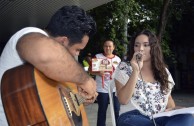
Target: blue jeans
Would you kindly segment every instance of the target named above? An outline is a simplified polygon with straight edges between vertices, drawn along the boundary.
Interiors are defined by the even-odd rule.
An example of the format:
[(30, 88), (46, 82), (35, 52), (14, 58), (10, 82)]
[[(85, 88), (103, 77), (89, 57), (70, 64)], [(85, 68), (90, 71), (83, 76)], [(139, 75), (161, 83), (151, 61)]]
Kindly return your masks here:
[[(106, 120), (106, 114), (109, 102), (109, 97), (108, 93), (104, 93), (98, 92), (97, 100), (98, 104), (98, 109), (97, 122), (97, 126), (105, 126)], [(115, 115), (115, 119), (117, 120), (119, 116), (120, 106), (118, 99), (115, 95), (115, 93), (113, 93), (113, 99), (114, 107)]]
[[(150, 120), (150, 118), (141, 114), (138, 110), (135, 110), (131, 111), (121, 114), (119, 118), (118, 119), (118, 126), (154, 126), (153, 120)], [(169, 117), (163, 117), (155, 118), (156, 125), (159, 126), (194, 126), (194, 117), (190, 114), (179, 114), (181, 115), (177, 115)]]

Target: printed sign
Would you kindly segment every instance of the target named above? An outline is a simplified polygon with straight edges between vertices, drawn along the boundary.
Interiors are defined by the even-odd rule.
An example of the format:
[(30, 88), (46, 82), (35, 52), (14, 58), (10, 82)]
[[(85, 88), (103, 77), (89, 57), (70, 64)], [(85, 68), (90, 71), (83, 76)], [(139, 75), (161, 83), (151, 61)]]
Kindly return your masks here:
[(95, 71), (93, 72), (98, 71), (112, 71), (113, 70), (112, 63), (111, 59), (107, 59), (97, 58), (92, 58), (92, 71)]

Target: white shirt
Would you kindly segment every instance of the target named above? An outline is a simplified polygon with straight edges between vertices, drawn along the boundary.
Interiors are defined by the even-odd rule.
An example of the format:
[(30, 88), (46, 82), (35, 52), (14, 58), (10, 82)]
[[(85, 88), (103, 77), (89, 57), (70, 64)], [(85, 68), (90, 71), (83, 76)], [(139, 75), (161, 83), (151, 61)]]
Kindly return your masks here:
[(104, 79), (104, 88), (102, 85), (103, 81), (102, 83), (102, 77), (97, 75), (96, 75), (97, 91), (97, 92), (108, 93), (108, 87), (110, 83), (112, 88), (113, 88), (113, 92), (114, 92), (116, 91), (114, 79), (114, 71), (118, 65), (121, 61), (121, 59), (117, 56), (116, 55), (112, 58), (108, 58), (101, 53), (100, 54), (96, 54), (95, 58), (96, 57), (97, 58), (106, 59), (110, 59), (112, 63), (113, 67), (113, 69), (112, 73), (108, 72), (103, 73), (105, 74)]
[[(170, 94), (172, 89), (175, 84), (171, 75), (167, 68), (166, 69), (168, 76), (169, 83), (169, 89), (167, 93), (165, 94), (162, 93), (160, 89), (160, 83), (158, 82), (150, 83), (152, 82), (143, 82), (141, 78), (138, 78), (134, 91), (133, 95), (128, 104), (130, 104), (130, 107), (131, 105), (133, 109), (129, 109), (131, 110), (135, 109), (139, 110), (142, 114), (146, 115), (151, 116), (151, 111), (155, 113), (163, 112), (166, 108), (168, 102), (168, 98)], [(130, 77), (132, 73), (132, 67), (128, 64), (124, 62), (121, 62), (117, 68), (115, 72), (115, 79), (121, 83), (121, 84), (125, 85)]]
[[(16, 49), (16, 45), (19, 39), (24, 35), (28, 33), (30, 33), (34, 32), (43, 34), (47, 36), (49, 35), (44, 31), (38, 28), (32, 27), (26, 27), (28, 28), (24, 28), (14, 34), (9, 40), (4, 48), (4, 49), (1, 55), (0, 60), (0, 79), (1, 81), (4, 72), (9, 69), (23, 64), (25, 61), (22, 60), (19, 55)], [(8, 126), (4, 111), (2, 104), (1, 95), (0, 97), (0, 126)], [(1, 89), (0, 91), (0, 96), (1, 94)]]

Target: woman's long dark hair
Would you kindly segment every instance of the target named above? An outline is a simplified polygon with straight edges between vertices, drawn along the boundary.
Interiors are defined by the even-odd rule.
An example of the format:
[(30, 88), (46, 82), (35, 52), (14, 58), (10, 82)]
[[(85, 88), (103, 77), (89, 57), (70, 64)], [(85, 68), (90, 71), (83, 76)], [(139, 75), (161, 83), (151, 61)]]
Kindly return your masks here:
[(135, 34), (131, 40), (130, 45), (130, 49), (128, 55), (129, 53), (129, 60), (131, 60), (133, 56), (134, 52), (134, 48), (135, 40), (138, 36), (143, 34), (144, 35), (148, 36), (148, 38), (151, 50), (150, 49), (151, 60), (151, 64), (154, 76), (154, 77), (161, 85), (161, 89), (162, 93), (163, 93), (167, 92), (169, 87), (168, 86), (169, 81), (168, 80), (168, 75), (166, 69), (167, 66), (164, 61), (160, 43), (159, 43), (157, 38), (155, 34), (148, 30), (144, 30)]

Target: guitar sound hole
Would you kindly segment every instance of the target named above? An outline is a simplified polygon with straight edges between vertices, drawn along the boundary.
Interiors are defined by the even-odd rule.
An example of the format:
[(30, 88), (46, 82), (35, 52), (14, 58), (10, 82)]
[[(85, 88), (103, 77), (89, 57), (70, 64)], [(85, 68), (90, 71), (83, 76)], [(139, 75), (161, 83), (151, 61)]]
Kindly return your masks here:
[(60, 92), (61, 99), (63, 103), (64, 108), (68, 116), (68, 117), (72, 124), (72, 126), (82, 126), (82, 116), (80, 111), (79, 108), (76, 98), (74, 98), (75, 96), (70, 90), (62, 87), (57, 88), (59, 89), (59, 94)]

